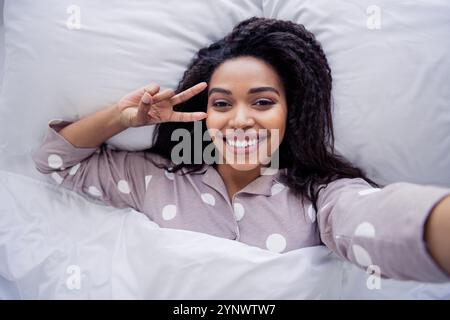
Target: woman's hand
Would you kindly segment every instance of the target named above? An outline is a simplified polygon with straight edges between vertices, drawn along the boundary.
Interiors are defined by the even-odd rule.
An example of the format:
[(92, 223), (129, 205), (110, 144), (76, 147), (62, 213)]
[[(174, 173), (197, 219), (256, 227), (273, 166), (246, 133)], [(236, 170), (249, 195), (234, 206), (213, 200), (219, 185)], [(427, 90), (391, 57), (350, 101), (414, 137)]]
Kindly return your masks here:
[(137, 127), (166, 122), (189, 122), (202, 120), (208, 116), (203, 112), (196, 112), (190, 113), (173, 111), (173, 107), (190, 99), (204, 90), (208, 86), (204, 81), (176, 95), (173, 90), (168, 89), (161, 92), (159, 85), (152, 85), (136, 90), (125, 96), (116, 104), (120, 114), (120, 122), (127, 127)]
[(432, 256), (441, 267), (444, 270), (450, 275), (450, 195), (438, 203), (432, 211), (425, 226), (425, 240)]

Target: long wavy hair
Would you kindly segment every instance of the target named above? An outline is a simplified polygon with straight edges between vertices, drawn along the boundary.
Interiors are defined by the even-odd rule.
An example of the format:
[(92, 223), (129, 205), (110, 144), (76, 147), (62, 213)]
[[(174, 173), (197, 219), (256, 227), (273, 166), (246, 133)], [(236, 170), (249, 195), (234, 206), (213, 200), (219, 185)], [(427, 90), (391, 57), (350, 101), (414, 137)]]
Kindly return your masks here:
[[(380, 186), (368, 178), (361, 169), (357, 168), (340, 156), (335, 154), (331, 102), (332, 76), (326, 57), (320, 44), (312, 33), (306, 30), (304, 26), (290, 21), (253, 17), (236, 25), (230, 34), (205, 48), (200, 49), (186, 70), (175, 92), (179, 93), (201, 82), (209, 83), (213, 73), (221, 64), (230, 59), (245, 56), (251, 56), (265, 61), (276, 70), (285, 87), (288, 112), (285, 136), (279, 147), (279, 161), (280, 169), (286, 169), (281, 178), (296, 194), (311, 201), (316, 211), (318, 195), (321, 189), (326, 187), (328, 183), (341, 178), (362, 178), (375, 187)], [(164, 158), (170, 159), (172, 148), (179, 142), (171, 141), (172, 131), (182, 128), (187, 129), (191, 134), (192, 158), (194, 154), (194, 123), (167, 122), (156, 126), (152, 147), (146, 151), (158, 154)], [(187, 112), (207, 111), (208, 95), (206, 90), (191, 99), (175, 107), (175, 110)], [(203, 168), (204, 164), (194, 164), (193, 158), (190, 164), (181, 164), (169, 167), (163, 164), (156, 164), (173, 173), (185, 167), (189, 169), (184, 173), (194, 174)], [(202, 120), (203, 135), (207, 129), (205, 120)], [(211, 142), (202, 142), (202, 151)]]

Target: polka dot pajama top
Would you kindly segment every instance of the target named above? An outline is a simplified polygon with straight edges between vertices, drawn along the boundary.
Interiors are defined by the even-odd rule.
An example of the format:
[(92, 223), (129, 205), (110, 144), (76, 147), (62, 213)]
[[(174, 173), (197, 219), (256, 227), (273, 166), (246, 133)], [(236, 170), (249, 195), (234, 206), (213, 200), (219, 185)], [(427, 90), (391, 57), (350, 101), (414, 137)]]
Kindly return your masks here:
[(68, 122), (50, 122), (47, 134), (41, 146), (32, 156), (37, 168), (41, 173), (50, 175), (56, 183), (82, 194), (118, 208), (131, 207), (144, 214), (161, 227), (190, 230), (241, 242), (278, 253), (318, 245), (325, 245), (343, 258), (364, 268), (374, 265), (379, 268), (383, 276), (400, 279), (436, 282), (449, 281), (450, 277), (442, 271), (430, 256), (423, 238), (425, 221), (434, 206), (442, 199), (450, 194), (450, 189), (401, 182), (392, 184), (380, 189), (374, 188), (361, 178), (335, 180), (320, 191), (316, 213), (308, 199), (302, 202), (290, 189), (279, 181), (279, 174), (261, 176), (234, 195), (230, 202), (224, 182), (214, 167), (205, 165), (199, 173), (185, 175), (170, 173), (155, 166), (149, 159), (170, 165), (170, 161), (152, 153), (113, 150), (105, 144), (97, 148), (76, 148), (58, 133)]

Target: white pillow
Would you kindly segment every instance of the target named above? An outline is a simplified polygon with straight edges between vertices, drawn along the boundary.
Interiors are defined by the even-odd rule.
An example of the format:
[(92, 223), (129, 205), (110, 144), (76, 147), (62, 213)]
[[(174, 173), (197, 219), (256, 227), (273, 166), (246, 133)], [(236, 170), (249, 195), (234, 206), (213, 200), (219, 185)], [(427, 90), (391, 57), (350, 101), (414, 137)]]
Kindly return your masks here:
[(450, 186), (450, 40), (450, 0), (397, 1), (389, 0), (353, 0), (341, 1), (319, 0), (263, 0), (264, 16), (301, 23), (313, 32), (321, 43), (328, 57), (334, 80), (334, 98), (336, 147), (345, 157), (366, 170), (375, 180), (384, 184), (399, 181)]
[[(4, 86), (0, 99), (0, 155), (9, 156), (31, 153), (42, 141), (48, 120), (56, 118), (75, 120), (114, 103), (129, 91), (153, 82), (159, 83), (162, 87), (175, 89), (187, 66), (198, 50), (229, 33), (235, 24), (251, 16), (262, 16), (262, 0), (217, 0), (213, 1), (197, 0), (153, 0), (149, 1), (133, 0), (6, 0), (4, 9), (6, 54)], [(150, 148), (153, 127), (126, 130), (109, 142), (119, 148), (130, 150)]]

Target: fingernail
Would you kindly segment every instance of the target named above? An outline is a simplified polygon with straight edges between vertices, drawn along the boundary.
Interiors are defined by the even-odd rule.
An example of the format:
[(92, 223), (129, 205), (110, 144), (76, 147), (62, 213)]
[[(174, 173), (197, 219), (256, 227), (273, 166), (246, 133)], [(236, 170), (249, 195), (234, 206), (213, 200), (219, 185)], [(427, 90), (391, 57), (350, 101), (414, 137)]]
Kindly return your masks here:
[(151, 96), (146, 92), (142, 98), (142, 102), (145, 104), (149, 104), (151, 100)]

